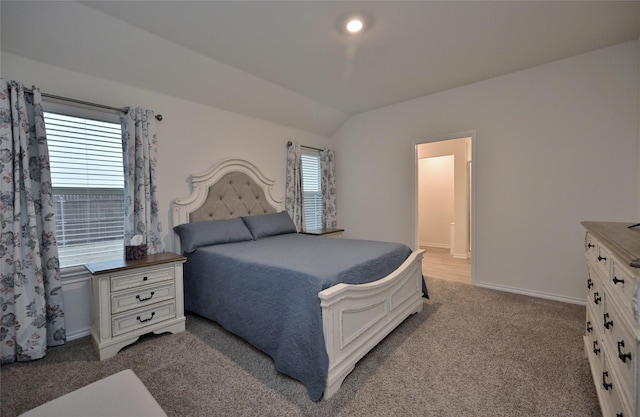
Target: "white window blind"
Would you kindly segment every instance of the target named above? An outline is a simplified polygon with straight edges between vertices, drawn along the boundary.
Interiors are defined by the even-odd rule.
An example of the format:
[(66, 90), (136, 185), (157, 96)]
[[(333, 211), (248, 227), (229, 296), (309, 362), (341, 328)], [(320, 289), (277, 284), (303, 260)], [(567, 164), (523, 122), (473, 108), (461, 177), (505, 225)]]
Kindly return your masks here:
[(322, 229), (322, 201), (321, 182), (320, 159), (318, 152), (305, 151), (301, 154), (302, 162), (303, 192), (304, 198), (304, 214), (305, 230)]
[(56, 217), (56, 233), (61, 267), (73, 266), (95, 261), (120, 258), (123, 256), (124, 221), (124, 181), (121, 124), (49, 112), (45, 112), (45, 123), (50, 159), (53, 191)]

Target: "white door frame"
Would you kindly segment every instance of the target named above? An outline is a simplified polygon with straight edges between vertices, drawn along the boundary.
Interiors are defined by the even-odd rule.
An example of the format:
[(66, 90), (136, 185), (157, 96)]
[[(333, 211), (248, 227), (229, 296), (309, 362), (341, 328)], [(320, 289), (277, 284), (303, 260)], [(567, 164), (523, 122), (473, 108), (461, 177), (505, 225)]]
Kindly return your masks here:
[(419, 226), (418, 218), (419, 214), (418, 207), (419, 200), (418, 179), (419, 172), (418, 165), (418, 146), (424, 144), (456, 139), (471, 137), (471, 188), (470, 215), (471, 219), (470, 236), (471, 268), (471, 283), (475, 284), (475, 272), (478, 255), (477, 247), (476, 243), (477, 239), (477, 219), (476, 221), (477, 199), (476, 175), (477, 167), (476, 153), (477, 145), (476, 131), (469, 131), (435, 138), (418, 140), (414, 144), (414, 174), (413, 178), (414, 184), (414, 189), (413, 196), (414, 202), (413, 207), (414, 217), (413, 221), (414, 247), (419, 249), (419, 234), (418, 230)]

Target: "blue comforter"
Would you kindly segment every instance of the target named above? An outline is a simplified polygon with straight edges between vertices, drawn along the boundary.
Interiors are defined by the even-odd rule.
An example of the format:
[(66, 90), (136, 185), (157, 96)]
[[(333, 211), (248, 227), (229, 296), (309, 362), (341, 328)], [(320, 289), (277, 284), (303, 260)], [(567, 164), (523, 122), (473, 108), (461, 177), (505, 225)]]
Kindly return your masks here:
[(323, 333), (319, 292), (338, 283), (356, 284), (374, 281), (387, 275), (401, 265), (412, 251), (404, 245), (384, 242), (326, 238), (292, 233), (248, 241), (203, 247), (188, 255), (184, 273), (185, 305), (186, 309), (217, 322), (225, 328), (241, 337), (273, 358), (277, 370), (304, 383), (312, 400), (317, 401), (321, 399), (326, 382), (328, 362)]

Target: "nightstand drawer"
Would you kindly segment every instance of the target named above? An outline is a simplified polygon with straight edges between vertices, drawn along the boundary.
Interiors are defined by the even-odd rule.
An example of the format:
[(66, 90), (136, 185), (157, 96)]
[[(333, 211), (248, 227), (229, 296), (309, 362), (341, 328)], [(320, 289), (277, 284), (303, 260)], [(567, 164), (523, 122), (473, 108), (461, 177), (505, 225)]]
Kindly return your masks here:
[(113, 337), (148, 326), (152, 325), (158, 322), (176, 317), (175, 310), (175, 299), (168, 302), (155, 304), (148, 307), (135, 310), (112, 317), (112, 333)]
[(92, 340), (98, 351), (101, 361), (114, 356), (122, 348), (137, 341), (141, 335), (151, 332), (158, 334), (166, 332), (175, 333), (185, 330), (183, 287), (183, 267), (186, 257), (169, 252), (144, 256), (144, 258), (135, 260), (117, 259), (86, 264), (86, 268), (92, 275), (91, 283), (92, 299), (92, 326), (91, 330)]
[(137, 288), (131, 291), (119, 292), (111, 296), (111, 313), (116, 314), (136, 308), (175, 298), (175, 285), (173, 281), (170, 281), (155, 285), (149, 285)]
[(151, 268), (139, 269), (133, 272), (122, 274), (115, 274), (111, 276), (111, 291), (113, 292), (127, 289), (162, 281), (175, 279), (174, 267), (162, 267), (160, 268)]

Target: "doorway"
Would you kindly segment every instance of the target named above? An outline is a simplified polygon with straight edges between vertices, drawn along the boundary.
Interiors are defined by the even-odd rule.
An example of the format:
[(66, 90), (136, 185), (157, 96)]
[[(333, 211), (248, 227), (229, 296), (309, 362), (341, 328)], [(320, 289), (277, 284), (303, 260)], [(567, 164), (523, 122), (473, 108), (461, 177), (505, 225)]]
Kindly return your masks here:
[(473, 283), (473, 203), (474, 197), (472, 156), (474, 152), (472, 133), (416, 144), (416, 222), (415, 226), (416, 246), (426, 250), (423, 262), (423, 274), (428, 277), (466, 283)]

